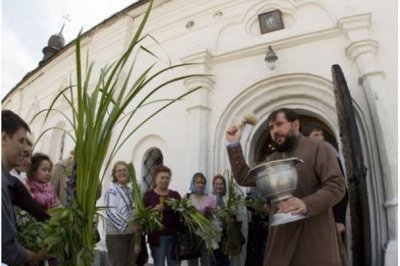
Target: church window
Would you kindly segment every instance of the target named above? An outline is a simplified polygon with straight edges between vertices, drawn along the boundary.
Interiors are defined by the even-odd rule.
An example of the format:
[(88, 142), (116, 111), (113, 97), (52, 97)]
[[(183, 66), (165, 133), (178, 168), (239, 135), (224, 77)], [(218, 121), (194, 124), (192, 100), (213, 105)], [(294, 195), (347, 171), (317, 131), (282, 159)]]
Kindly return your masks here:
[(143, 178), (142, 181), (142, 187), (144, 191), (154, 188), (154, 182), (152, 174), (153, 172), (154, 167), (158, 166), (163, 164), (163, 156), (161, 152), (158, 148), (152, 148), (145, 153), (143, 162), (142, 173)]

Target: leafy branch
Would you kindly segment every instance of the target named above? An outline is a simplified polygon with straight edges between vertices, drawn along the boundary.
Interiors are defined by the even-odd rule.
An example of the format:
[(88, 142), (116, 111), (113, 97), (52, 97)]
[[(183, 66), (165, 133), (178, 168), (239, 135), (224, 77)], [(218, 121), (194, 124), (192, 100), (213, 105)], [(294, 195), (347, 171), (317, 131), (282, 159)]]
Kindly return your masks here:
[(148, 208), (144, 207), (141, 191), (139, 185), (137, 181), (134, 167), (132, 163), (129, 163), (128, 168), (131, 181), (132, 185), (132, 190), (134, 197), (135, 211), (136, 209), (134, 223), (140, 226), (141, 230), (147, 233), (154, 231), (161, 231), (164, 227), (161, 221), (161, 217), (160, 212), (152, 208)]
[(190, 199), (183, 199), (179, 200), (168, 198), (164, 202), (169, 205), (173, 210), (179, 213), (184, 224), (188, 228), (189, 232), (193, 235), (197, 234), (204, 239), (208, 247), (211, 248), (211, 243), (214, 241), (218, 241), (220, 237), (220, 228), (212, 221), (208, 219), (200, 212), (194, 207)]

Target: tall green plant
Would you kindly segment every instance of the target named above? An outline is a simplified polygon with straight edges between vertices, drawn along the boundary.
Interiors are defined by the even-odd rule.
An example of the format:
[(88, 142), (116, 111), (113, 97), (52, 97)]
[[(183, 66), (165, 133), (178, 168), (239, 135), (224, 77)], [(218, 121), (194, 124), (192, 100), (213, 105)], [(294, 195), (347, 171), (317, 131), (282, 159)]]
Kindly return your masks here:
[[(150, 3), (136, 32), (132, 39), (128, 48), (116, 62), (102, 69), (96, 82), (92, 82), (93, 63), (87, 64), (83, 70), (81, 56), (80, 33), (76, 40), (76, 84), (72, 84), (60, 92), (55, 98), (48, 109), (40, 111), (34, 118), (45, 113), (45, 123), (50, 113), (55, 112), (62, 115), (70, 125), (73, 131), (71, 136), (75, 143), (76, 181), (76, 200), (71, 208), (77, 208), (85, 219), (79, 237), (73, 238), (80, 240), (73, 245), (79, 246), (79, 252), (71, 261), (71, 265), (90, 265), (93, 260), (94, 240), (93, 236), (94, 232), (93, 221), (96, 210), (96, 196), (102, 180), (114, 156), (129, 137), (148, 121), (160, 112), (178, 100), (179, 100), (200, 88), (195, 88), (173, 99), (166, 99), (164, 104), (144, 119), (137, 122), (133, 128), (128, 130), (128, 125), (132, 125), (137, 110), (153, 102), (150, 97), (168, 85), (189, 78), (202, 75), (185, 75), (176, 77), (154, 86), (158, 78), (174, 68), (181, 68), (190, 64), (173, 65), (158, 71), (153, 71), (154, 65), (149, 66), (142, 72), (138, 74), (136, 80), (131, 80), (137, 61), (137, 56), (140, 51), (152, 54), (149, 50), (141, 46), (141, 42), (147, 36), (142, 37), (142, 32), (150, 13), (152, 1)], [(55, 108), (57, 102), (64, 99), (72, 110), (70, 118)], [(51, 245), (53, 251), (59, 252), (65, 240), (52, 238)], [(128, 69), (128, 73), (122, 83), (118, 80), (123, 69)], [(122, 129), (117, 133), (113, 131), (117, 123), (121, 123)], [(132, 110), (128, 110), (133, 102), (139, 102)], [(110, 145), (114, 133), (116, 133), (116, 141)], [(106, 157), (109, 151), (111, 156)], [(89, 62), (89, 58), (85, 61)], [(118, 84), (122, 84), (119, 88)]]

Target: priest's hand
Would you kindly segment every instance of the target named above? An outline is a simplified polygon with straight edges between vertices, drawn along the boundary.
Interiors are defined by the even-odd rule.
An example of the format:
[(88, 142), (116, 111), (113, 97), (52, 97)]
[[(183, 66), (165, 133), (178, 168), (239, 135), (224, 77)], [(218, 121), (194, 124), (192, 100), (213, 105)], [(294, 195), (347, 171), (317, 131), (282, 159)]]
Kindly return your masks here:
[(240, 142), (240, 140), (242, 133), (239, 127), (238, 127), (234, 125), (227, 129), (225, 136), (227, 141), (230, 143), (233, 143)]
[(307, 212), (307, 208), (304, 202), (300, 199), (296, 197), (292, 197), (292, 198), (287, 199), (280, 202), (278, 206), (279, 210), (277, 211), (285, 213), (289, 213), (289, 212), (294, 215), (297, 214), (301, 214), (305, 215)]

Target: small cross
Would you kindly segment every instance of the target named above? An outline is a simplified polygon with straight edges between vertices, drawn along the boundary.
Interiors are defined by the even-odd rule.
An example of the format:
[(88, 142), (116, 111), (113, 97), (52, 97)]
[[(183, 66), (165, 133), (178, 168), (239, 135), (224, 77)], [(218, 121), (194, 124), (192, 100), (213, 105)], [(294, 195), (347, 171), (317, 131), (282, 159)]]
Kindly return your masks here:
[(71, 22), (71, 20), (69, 16), (69, 14), (65, 14), (67, 15), (63, 15), (63, 17), (66, 21)]

